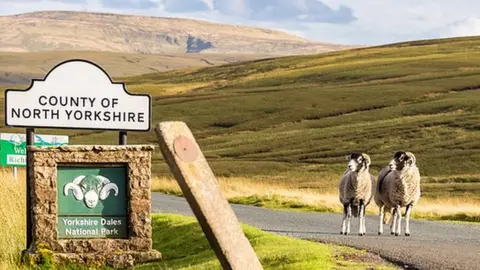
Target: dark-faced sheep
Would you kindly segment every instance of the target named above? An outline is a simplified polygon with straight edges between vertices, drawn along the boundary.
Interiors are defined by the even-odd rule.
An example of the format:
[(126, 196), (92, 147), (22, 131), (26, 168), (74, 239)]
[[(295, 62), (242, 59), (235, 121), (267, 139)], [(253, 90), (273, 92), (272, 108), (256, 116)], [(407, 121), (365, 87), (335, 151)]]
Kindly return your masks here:
[(364, 153), (351, 153), (345, 157), (348, 161), (347, 170), (342, 177), (339, 184), (339, 198), (344, 208), (341, 234), (346, 235), (350, 233), (350, 224), (352, 213), (354, 217), (359, 217), (359, 235), (365, 235), (366, 231), (365, 222), (365, 210), (373, 198), (373, 190), (375, 186), (375, 179), (369, 172), (369, 167), (371, 163), (370, 157)]
[(385, 212), (392, 212), (391, 229), (391, 234), (399, 235), (401, 230), (401, 208), (406, 207), (405, 218), (405, 235), (410, 237), (410, 230), (409, 226), (410, 216), (413, 206), (416, 205), (420, 197), (420, 175), (418, 167), (416, 165), (416, 158), (413, 153), (400, 151), (394, 153), (393, 157), (389, 163), (389, 166), (381, 171), (378, 178), (375, 195), (375, 201), (379, 209), (379, 234), (383, 234), (384, 216)]

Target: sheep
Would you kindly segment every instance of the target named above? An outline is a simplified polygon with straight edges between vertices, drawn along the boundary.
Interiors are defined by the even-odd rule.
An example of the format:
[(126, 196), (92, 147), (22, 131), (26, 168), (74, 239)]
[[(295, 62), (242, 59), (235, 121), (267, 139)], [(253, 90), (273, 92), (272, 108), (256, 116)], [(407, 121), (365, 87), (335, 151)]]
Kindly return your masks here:
[(379, 226), (378, 235), (383, 234), (383, 224), (388, 222), (384, 218), (384, 211), (391, 213), (392, 217), (390, 226), (391, 230), (391, 234), (399, 235), (401, 231), (401, 208), (406, 207), (405, 218), (405, 236), (411, 236), (409, 224), (412, 207), (418, 203), (420, 196), (420, 173), (416, 163), (416, 158), (414, 154), (410, 152), (399, 151), (394, 153), (393, 157), (386, 168), (382, 169), (378, 177), (374, 200), (379, 208)]
[(89, 208), (95, 208), (98, 203), (99, 199), (104, 201), (109, 195), (111, 190), (115, 190), (115, 196), (117, 196), (119, 191), (117, 185), (111, 182), (106, 178), (102, 176), (98, 175), (89, 175), (87, 176), (81, 175), (77, 177), (71, 182), (67, 183), (64, 187), (64, 195), (68, 196), (70, 190), (72, 190), (73, 195), (76, 200), (84, 200), (85, 205)]
[(369, 172), (369, 167), (371, 163), (370, 157), (364, 153), (351, 153), (345, 157), (348, 161), (348, 168), (343, 175), (339, 184), (339, 197), (340, 201), (344, 207), (341, 234), (346, 235), (350, 233), (350, 222), (352, 213), (354, 217), (359, 217), (359, 236), (365, 235), (366, 231), (365, 224), (365, 210), (373, 198), (373, 189), (375, 186), (375, 178)]

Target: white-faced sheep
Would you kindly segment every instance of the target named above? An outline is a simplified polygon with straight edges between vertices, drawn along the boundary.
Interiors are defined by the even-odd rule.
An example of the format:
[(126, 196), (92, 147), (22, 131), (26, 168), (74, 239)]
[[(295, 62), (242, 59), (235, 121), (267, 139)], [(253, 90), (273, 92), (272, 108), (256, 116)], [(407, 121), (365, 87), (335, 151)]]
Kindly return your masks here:
[(371, 163), (370, 157), (364, 153), (352, 153), (346, 156), (348, 162), (348, 168), (342, 177), (339, 184), (339, 197), (340, 201), (344, 207), (344, 211), (342, 225), (341, 234), (346, 235), (350, 233), (350, 224), (352, 213), (354, 217), (359, 217), (359, 235), (365, 235), (366, 231), (365, 224), (365, 210), (371, 201), (374, 195), (375, 179), (369, 172), (369, 167)]
[(405, 218), (405, 235), (410, 237), (410, 231), (409, 224), (410, 216), (413, 206), (416, 205), (420, 197), (420, 175), (418, 167), (416, 165), (416, 158), (413, 153), (400, 151), (394, 153), (393, 157), (389, 163), (389, 167), (385, 168), (379, 173), (374, 200), (379, 208), (379, 216), (380, 218), (378, 234), (382, 234), (383, 230), (384, 216), (385, 212), (392, 212), (391, 229), (391, 234), (399, 235), (401, 231), (401, 211), (402, 207), (406, 207)]
[(85, 205), (89, 208), (95, 208), (97, 205), (99, 200), (105, 200), (109, 195), (112, 190), (115, 192), (114, 196), (117, 196), (119, 192), (117, 185), (106, 178), (102, 176), (98, 175), (88, 175), (86, 176), (82, 175), (75, 178), (71, 183), (67, 183), (64, 187), (64, 195), (68, 196), (70, 190), (72, 190), (73, 195), (76, 200), (84, 200)]

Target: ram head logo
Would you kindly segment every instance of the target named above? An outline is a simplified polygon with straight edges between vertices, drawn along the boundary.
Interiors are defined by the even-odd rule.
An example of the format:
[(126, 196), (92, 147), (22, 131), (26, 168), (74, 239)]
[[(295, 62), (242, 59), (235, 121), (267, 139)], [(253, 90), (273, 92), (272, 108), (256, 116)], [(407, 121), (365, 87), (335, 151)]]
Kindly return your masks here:
[(118, 194), (118, 188), (116, 184), (112, 183), (105, 177), (98, 175), (88, 175), (86, 176), (82, 175), (75, 178), (73, 182), (67, 183), (64, 187), (64, 195), (67, 197), (71, 189), (76, 200), (84, 200), (85, 205), (89, 208), (95, 208), (99, 200), (105, 200), (109, 195), (111, 190), (115, 191), (115, 196), (119, 195)]

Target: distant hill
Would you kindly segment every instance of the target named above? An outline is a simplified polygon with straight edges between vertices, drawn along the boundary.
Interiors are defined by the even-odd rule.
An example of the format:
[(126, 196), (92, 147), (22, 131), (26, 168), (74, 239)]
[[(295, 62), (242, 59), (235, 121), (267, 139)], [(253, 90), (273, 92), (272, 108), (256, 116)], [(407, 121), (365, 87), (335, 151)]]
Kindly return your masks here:
[(45, 11), (0, 17), (0, 51), (7, 52), (69, 51), (100, 51), (149, 54), (192, 53), (236, 53), (286, 55), (320, 53), (350, 48), (353, 46), (314, 42), (278, 31), (253, 27), (228, 25), (188, 19), (151, 17), (102, 13), (96, 13), (65, 11)]
[(0, 86), (10, 86), (20, 84), (29, 84), (31, 79), (43, 79), (47, 72), (57, 64), (68, 59), (77, 58), (88, 59), (100, 65), (113, 77), (118, 77), (138, 75), (142, 74), (188, 68), (192, 68), (212, 66), (267, 57), (267, 55), (255, 54), (219, 54), (215, 53), (203, 54), (182, 53), (166, 54), (143, 54), (112, 52), (70, 51), (64, 51), (52, 52), (49, 51), (45, 52), (0, 52)]

